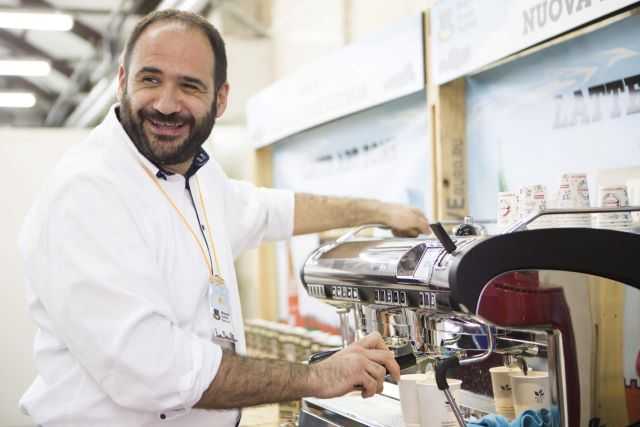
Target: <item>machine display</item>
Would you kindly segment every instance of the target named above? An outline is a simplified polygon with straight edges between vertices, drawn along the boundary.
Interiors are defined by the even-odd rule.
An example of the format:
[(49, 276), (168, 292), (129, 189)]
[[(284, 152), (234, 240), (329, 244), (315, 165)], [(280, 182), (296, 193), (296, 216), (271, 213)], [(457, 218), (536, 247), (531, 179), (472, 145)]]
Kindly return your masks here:
[[(548, 372), (548, 394), (536, 391), (559, 426), (600, 426), (598, 411), (606, 402), (593, 403), (604, 395), (586, 396), (584, 390), (604, 389), (591, 354), (597, 353), (598, 342), (583, 339), (582, 332), (587, 325), (577, 317), (572, 321), (572, 308), (590, 302), (579, 300), (589, 293), (571, 291), (584, 285), (584, 280), (568, 280), (561, 286), (549, 284), (548, 276), (553, 278), (553, 272), (569, 272), (612, 280), (640, 290), (640, 270), (630, 261), (633, 254), (640, 254), (640, 235), (635, 232), (588, 228), (545, 228), (527, 229), (527, 225), (542, 216), (639, 211), (640, 208), (549, 210), (532, 215), (503, 234), (492, 236), (474, 234), (474, 226), (458, 227), (457, 234), (449, 235), (440, 224), (432, 224), (433, 236), (412, 239), (398, 238), (360, 237), (361, 228), (319, 248), (310, 255), (301, 272), (302, 283), (310, 295), (336, 307), (340, 317), (344, 345), (378, 330), (404, 368), (409, 360), (424, 368), (425, 364), (434, 366), (438, 388), (444, 392), (460, 427), (470, 412), (463, 402), (458, 405), (448, 387), (447, 378), (459, 378), (467, 394), (492, 397), (489, 369), (493, 367), (518, 365), (526, 375), (529, 370)], [(302, 406), (300, 425), (360, 425), (364, 424), (328, 413), (315, 401)], [(595, 285), (608, 286), (611, 282), (602, 280)]]

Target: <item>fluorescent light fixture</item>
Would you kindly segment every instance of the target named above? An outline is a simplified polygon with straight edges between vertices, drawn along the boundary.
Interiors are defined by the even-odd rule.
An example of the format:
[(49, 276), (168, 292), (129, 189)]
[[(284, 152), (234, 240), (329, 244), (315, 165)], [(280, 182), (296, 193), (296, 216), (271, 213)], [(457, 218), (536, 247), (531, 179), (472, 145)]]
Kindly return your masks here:
[(71, 15), (59, 13), (35, 13), (13, 12), (0, 12), (0, 28), (35, 30), (52, 31), (69, 31), (73, 26), (73, 19)]
[(47, 61), (37, 60), (0, 60), (0, 76), (44, 76), (50, 73), (51, 67)]
[(0, 108), (30, 108), (34, 106), (36, 102), (36, 98), (32, 93), (26, 92), (0, 92)]

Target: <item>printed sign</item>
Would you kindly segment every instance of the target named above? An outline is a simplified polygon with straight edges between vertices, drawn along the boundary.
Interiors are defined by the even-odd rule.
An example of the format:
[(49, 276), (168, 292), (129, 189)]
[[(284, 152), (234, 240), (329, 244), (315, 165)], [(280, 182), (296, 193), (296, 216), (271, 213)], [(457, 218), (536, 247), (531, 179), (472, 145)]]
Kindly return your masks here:
[[(518, 192), (521, 187), (539, 184), (547, 187), (547, 197), (552, 200), (560, 194), (562, 174), (586, 174), (591, 204), (595, 205), (599, 199), (597, 191), (600, 184), (596, 180), (602, 170), (634, 169), (640, 167), (640, 16), (631, 16), (610, 26), (505, 65), (467, 78), (466, 103), (470, 213), (476, 218), (496, 218), (499, 191)], [(626, 287), (625, 295), (624, 350), (624, 370), (629, 416), (632, 421), (640, 419), (640, 335), (637, 318), (640, 307), (640, 291)], [(609, 184), (626, 185), (625, 180)]]
[(601, 17), (636, 2), (636, 0), (524, 0), (513, 1), (504, 0), (439, 0), (431, 10), (431, 39), (432, 71), (436, 84), (442, 84), (475, 71), (502, 58)]

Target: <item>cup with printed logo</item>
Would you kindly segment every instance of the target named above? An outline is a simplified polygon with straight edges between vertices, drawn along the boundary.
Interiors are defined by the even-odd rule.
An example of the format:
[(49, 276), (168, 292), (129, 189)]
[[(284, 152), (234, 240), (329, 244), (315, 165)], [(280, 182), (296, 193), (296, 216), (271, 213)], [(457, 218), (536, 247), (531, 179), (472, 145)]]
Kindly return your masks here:
[(515, 418), (515, 410), (513, 404), (512, 388), (510, 374), (522, 373), (521, 369), (517, 367), (511, 367), (499, 366), (488, 369), (490, 373), (496, 413), (510, 420)]
[[(629, 200), (626, 185), (619, 185), (617, 186), (603, 186), (599, 188), (599, 192), (600, 206), (604, 208), (617, 208), (629, 206)], [(612, 212), (610, 213), (603, 213), (599, 214), (597, 224), (599, 228), (609, 228), (621, 230), (627, 230), (631, 228), (631, 216), (629, 212)]]
[(497, 224), (501, 231), (514, 224), (519, 220), (518, 205), (518, 194), (514, 192), (498, 192), (498, 201)]
[[(434, 376), (429, 379), (417, 382), (420, 423), (420, 427), (457, 427), (458, 424), (452, 409), (449, 404), (443, 391), (438, 388)], [(462, 381), (455, 379), (446, 379), (450, 390), (455, 399), (456, 392), (461, 388)]]
[(418, 396), (417, 385), (418, 381), (423, 381), (429, 378), (427, 375), (419, 373), (420, 374), (402, 374), (398, 383), (399, 389), (401, 407), (403, 419), (407, 427), (416, 427), (420, 426), (420, 418)]
[[(561, 176), (560, 187), (556, 204), (556, 207), (562, 209), (581, 209), (590, 207), (590, 202), (587, 175), (583, 173), (566, 173)], [(591, 214), (571, 214), (569, 215), (561, 215), (556, 218), (557, 225), (565, 227), (591, 227)]]
[[(537, 184), (522, 187), (519, 192), (518, 197), (518, 208), (520, 219), (524, 219), (538, 212), (546, 209), (546, 186)], [(546, 217), (542, 217), (532, 222), (528, 227), (531, 229), (548, 227), (552, 225), (550, 218)]]
[(526, 375), (522, 372), (518, 373), (510, 373), (510, 378), (512, 391), (514, 411), (516, 417), (526, 410), (533, 410), (550, 409), (550, 390), (548, 373), (541, 371), (528, 371)]

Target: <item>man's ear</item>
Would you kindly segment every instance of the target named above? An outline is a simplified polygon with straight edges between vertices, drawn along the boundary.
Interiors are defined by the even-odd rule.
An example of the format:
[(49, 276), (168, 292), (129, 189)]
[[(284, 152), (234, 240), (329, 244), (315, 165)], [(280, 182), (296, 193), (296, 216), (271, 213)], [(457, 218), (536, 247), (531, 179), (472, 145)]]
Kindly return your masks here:
[(117, 94), (117, 98), (119, 102), (122, 102), (122, 99), (125, 91), (126, 85), (126, 71), (123, 65), (121, 64), (120, 63), (118, 70), (118, 77)]
[(218, 90), (216, 96), (216, 118), (220, 118), (225, 111), (227, 106), (229, 90), (229, 85), (226, 81)]

